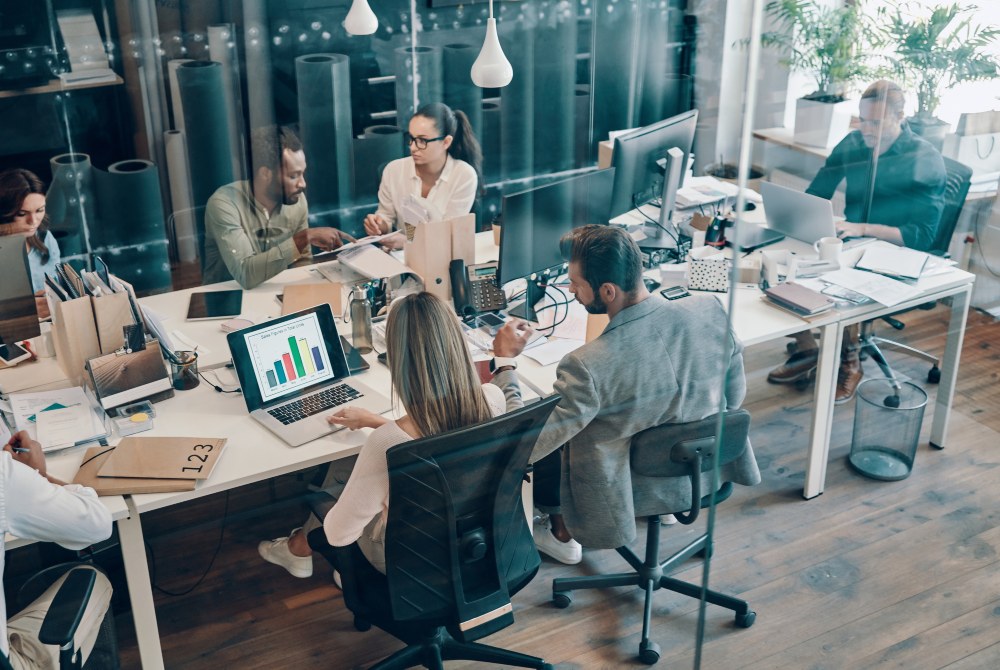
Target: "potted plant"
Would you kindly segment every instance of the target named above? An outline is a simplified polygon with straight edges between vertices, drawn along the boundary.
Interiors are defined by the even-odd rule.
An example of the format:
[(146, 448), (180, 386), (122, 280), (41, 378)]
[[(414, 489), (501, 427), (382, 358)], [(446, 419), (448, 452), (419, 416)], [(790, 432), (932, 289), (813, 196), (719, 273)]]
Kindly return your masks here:
[(911, 129), (941, 148), (943, 139), (949, 128), (948, 124), (935, 116), (942, 92), (964, 82), (991, 79), (1000, 76), (1000, 61), (986, 50), (1000, 37), (1000, 28), (993, 26), (982, 27), (971, 24), (972, 17), (977, 7), (952, 4), (935, 7), (928, 16), (920, 16), (907, 7), (880, 11), (887, 37), (893, 41), (894, 51), (890, 58), (894, 71), (905, 86), (915, 89), (917, 96), (917, 113), (908, 119)]
[(863, 11), (861, 0), (841, 6), (829, 7), (817, 0), (771, 0), (765, 8), (778, 29), (762, 34), (763, 45), (775, 48), (783, 54), (782, 62), (790, 68), (814, 76), (817, 90), (797, 100), (794, 139), (799, 143), (828, 148), (833, 146), (848, 132), (855, 105), (845, 98), (852, 83), (870, 71), (866, 61), (866, 46), (875, 32), (870, 29), (870, 20)]

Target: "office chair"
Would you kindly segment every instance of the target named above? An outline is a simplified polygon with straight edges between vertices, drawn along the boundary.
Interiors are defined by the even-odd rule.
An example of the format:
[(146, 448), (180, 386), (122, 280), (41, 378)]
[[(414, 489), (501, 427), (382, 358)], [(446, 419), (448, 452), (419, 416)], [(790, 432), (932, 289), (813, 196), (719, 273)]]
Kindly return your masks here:
[[(949, 158), (943, 158), (946, 170), (946, 180), (944, 196), (945, 203), (934, 240), (928, 252), (939, 256), (947, 257), (949, 247), (970, 187), (972, 172), (971, 168)], [(873, 359), (893, 386), (898, 395), (899, 384), (880, 347), (885, 347), (903, 352), (932, 364), (927, 376), (928, 383), (937, 384), (940, 380), (940, 357), (913, 347), (888, 339), (877, 336), (874, 331), (873, 322), (862, 322), (859, 343), (863, 354)], [(905, 324), (894, 317), (909, 310), (881, 318), (896, 330), (904, 330)], [(931, 301), (916, 308), (927, 310), (931, 309), (937, 304)]]
[[(717, 439), (719, 415), (714, 415), (700, 421), (681, 424), (664, 424), (646, 430), (632, 437), (630, 460), (632, 470), (639, 474), (662, 479), (663, 508), (655, 511), (643, 510), (648, 525), (644, 560), (639, 558), (627, 545), (615, 549), (632, 568), (633, 572), (558, 579), (553, 580), (553, 605), (564, 609), (572, 603), (568, 591), (633, 585), (645, 591), (642, 635), (639, 648), (639, 659), (645, 664), (654, 664), (660, 659), (660, 646), (650, 639), (653, 591), (665, 589), (695, 598), (702, 597), (701, 586), (669, 577), (689, 558), (711, 555), (711, 543), (708, 534), (703, 534), (679, 551), (664, 560), (659, 560), (661, 514), (672, 513), (681, 524), (690, 525), (697, 519), (701, 508), (728, 498), (732, 491), (732, 482), (727, 482), (715, 492), (702, 496), (703, 485), (710, 483), (715, 449), (719, 449), (720, 468), (745, 456), (750, 420), (747, 410), (735, 410), (722, 414), (721, 441)], [(735, 611), (735, 624), (743, 629), (752, 626), (756, 617), (746, 601), (708, 589), (705, 593), (705, 601)]]
[[(39, 630), (38, 638), (43, 644), (60, 646), (59, 665), (60, 670), (80, 670), (86, 661), (89, 667), (118, 668), (117, 647), (113, 619), (109, 612), (104, 618), (98, 640), (88, 659), (83, 659), (81, 650), (74, 648), (74, 638), (91, 596), (96, 579), (96, 570), (87, 564), (73, 563), (53, 566), (33, 575), (19, 590), (17, 600), (19, 608), (23, 609), (30, 604), (64, 574), (68, 574), (55, 596)], [(0, 653), (0, 670), (12, 669), (12, 665), (5, 654)], [(103, 639), (108, 649), (99, 649)]]
[(521, 485), (537, 435), (559, 399), (554, 396), (478, 425), (398, 445), (387, 452), (390, 498), (385, 539), (386, 575), (377, 572), (355, 544), (340, 548), (330, 547), (321, 527), (309, 533), (310, 546), (328, 559), (340, 573), (345, 605), (355, 614), (355, 627), (362, 632), (374, 624), (409, 645), (374, 666), (372, 670), (404, 668), (420, 664), (440, 670), (444, 660), (462, 659), (521, 667), (551, 669), (543, 659), (474, 642), (513, 623), (511, 598), (534, 577), (540, 564), (521, 501)]

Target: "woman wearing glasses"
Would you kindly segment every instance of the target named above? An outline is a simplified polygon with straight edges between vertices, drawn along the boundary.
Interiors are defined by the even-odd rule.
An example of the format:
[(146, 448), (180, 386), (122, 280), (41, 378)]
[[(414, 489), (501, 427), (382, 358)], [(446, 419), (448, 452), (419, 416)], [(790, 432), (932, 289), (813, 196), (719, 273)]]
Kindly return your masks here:
[[(460, 110), (453, 110), (443, 103), (431, 103), (421, 107), (410, 120), (405, 137), (411, 156), (390, 162), (384, 169), (378, 194), (379, 206), (376, 212), (365, 217), (365, 231), (370, 235), (382, 235), (401, 227), (400, 212), (407, 197), (411, 195), (425, 200), (446, 219), (466, 214), (471, 211), (481, 179), (482, 153), (467, 116)], [(402, 249), (404, 236), (400, 233), (384, 240), (383, 245)]]

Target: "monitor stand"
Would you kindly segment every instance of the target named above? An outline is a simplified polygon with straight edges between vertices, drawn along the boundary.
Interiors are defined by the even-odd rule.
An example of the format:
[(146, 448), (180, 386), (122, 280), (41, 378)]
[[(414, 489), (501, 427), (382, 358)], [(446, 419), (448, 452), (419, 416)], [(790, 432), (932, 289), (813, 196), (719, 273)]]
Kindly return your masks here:
[(643, 225), (642, 231), (646, 238), (638, 242), (639, 247), (676, 250), (679, 246), (680, 232), (673, 222), (673, 216), (676, 203), (676, 195), (681, 179), (681, 173), (683, 166), (684, 153), (678, 147), (672, 147), (667, 151), (659, 217), (657, 222), (648, 222)]
[(508, 310), (508, 315), (534, 323), (537, 323), (537, 315), (533, 306), (545, 296), (550, 277), (547, 273), (541, 273), (536, 280), (528, 279), (524, 303), (512, 309)]

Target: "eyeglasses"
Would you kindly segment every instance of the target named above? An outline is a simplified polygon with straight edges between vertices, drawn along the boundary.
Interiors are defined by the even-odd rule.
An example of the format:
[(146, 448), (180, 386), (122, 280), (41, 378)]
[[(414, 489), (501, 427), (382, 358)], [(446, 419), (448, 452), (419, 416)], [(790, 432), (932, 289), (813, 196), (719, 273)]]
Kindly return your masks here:
[(404, 134), (404, 140), (408, 146), (415, 145), (417, 149), (421, 150), (425, 149), (429, 143), (444, 140), (447, 135), (443, 135), (433, 138), (415, 137), (406, 132)]

